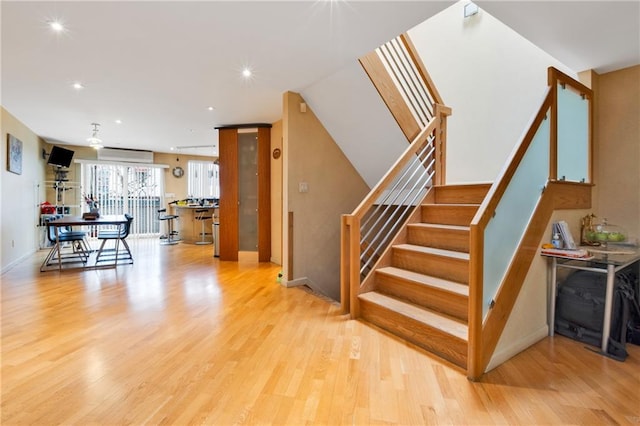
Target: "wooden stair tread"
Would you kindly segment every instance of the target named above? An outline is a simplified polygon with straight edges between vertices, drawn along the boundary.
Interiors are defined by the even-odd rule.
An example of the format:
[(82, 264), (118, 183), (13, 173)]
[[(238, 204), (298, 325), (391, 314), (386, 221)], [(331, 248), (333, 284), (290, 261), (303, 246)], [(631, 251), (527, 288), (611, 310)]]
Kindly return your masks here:
[(452, 225), (443, 224), (429, 223), (413, 223), (406, 226), (411, 227), (418, 227), (431, 228), (447, 230), (460, 231), (470, 231), (470, 226)]
[(429, 310), (374, 291), (361, 294), (358, 297), (363, 300), (386, 308), (403, 315), (416, 321), (427, 325), (466, 342), (468, 338), (468, 328), (465, 324)]
[(409, 281), (427, 286), (433, 287), (453, 293), (463, 296), (468, 297), (469, 291), (469, 286), (452, 281), (415, 272), (391, 266), (377, 269), (376, 272), (389, 275), (395, 276)]
[(453, 258), (461, 260), (469, 261), (469, 253), (459, 252), (455, 251), (422, 246), (409, 244), (401, 244), (392, 246), (395, 248), (413, 251), (420, 252), (426, 254), (434, 255)]

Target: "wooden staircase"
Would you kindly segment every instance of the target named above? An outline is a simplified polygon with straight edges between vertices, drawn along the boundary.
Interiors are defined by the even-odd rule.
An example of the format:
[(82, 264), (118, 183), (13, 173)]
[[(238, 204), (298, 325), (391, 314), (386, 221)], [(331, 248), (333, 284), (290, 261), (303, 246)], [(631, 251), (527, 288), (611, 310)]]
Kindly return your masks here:
[(490, 184), (466, 184), (461, 185), (435, 186), (434, 202), (421, 205), (421, 222), (407, 225), (406, 242), (392, 246), (390, 265), (374, 270), (374, 290), (358, 295), (362, 318), (439, 356), (463, 368), (467, 369), (469, 249), (469, 226), (479, 206), (490, 188)]

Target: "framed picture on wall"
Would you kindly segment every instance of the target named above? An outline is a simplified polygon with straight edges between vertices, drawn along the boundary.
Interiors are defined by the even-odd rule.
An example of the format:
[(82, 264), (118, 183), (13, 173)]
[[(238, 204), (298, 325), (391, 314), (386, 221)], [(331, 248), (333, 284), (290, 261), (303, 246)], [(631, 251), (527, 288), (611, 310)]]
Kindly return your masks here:
[(22, 142), (13, 136), (8, 133), (7, 156), (7, 167), (8, 171), (20, 175), (22, 172), (22, 158), (23, 146)]

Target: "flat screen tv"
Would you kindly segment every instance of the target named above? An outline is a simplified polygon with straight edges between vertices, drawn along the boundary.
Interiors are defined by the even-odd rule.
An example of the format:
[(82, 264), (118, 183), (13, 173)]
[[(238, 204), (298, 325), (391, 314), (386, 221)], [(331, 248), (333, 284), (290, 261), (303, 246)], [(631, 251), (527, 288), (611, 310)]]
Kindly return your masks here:
[(57, 146), (53, 146), (47, 162), (47, 163), (58, 167), (62, 167), (67, 168), (70, 166), (74, 153), (74, 151), (63, 148)]

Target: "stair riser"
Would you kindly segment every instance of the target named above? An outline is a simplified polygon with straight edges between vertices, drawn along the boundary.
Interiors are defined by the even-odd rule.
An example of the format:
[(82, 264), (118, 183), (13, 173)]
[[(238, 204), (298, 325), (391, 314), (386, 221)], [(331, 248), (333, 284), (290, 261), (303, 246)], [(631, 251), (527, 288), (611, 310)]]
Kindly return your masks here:
[(429, 254), (402, 249), (394, 248), (392, 258), (392, 266), (403, 269), (441, 278), (459, 283), (468, 284), (469, 264), (468, 260), (464, 260)]
[(456, 186), (457, 185), (437, 187), (435, 189), (435, 203), (448, 204), (481, 204), (490, 188), (490, 184), (484, 184), (480, 185)]
[(421, 218), (423, 223), (427, 223), (449, 225), (454, 225), (469, 226), (479, 206), (469, 205), (459, 205), (461, 206), (451, 205), (426, 204), (421, 206)]
[(409, 226), (407, 229), (407, 243), (417, 245), (469, 253), (469, 231), (432, 228), (427, 228), (416, 226)]
[(441, 331), (415, 320), (408, 318), (401, 314), (378, 305), (364, 301), (360, 301), (361, 317), (375, 325), (415, 344), (441, 357), (466, 370), (467, 360), (467, 343)]
[(397, 298), (409, 301), (420, 306), (452, 316), (466, 322), (468, 319), (468, 298), (462, 295), (449, 292), (435, 287), (431, 287), (398, 277), (378, 273), (376, 276), (376, 288), (379, 292), (391, 295)]

